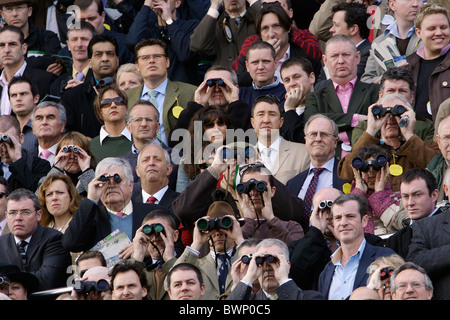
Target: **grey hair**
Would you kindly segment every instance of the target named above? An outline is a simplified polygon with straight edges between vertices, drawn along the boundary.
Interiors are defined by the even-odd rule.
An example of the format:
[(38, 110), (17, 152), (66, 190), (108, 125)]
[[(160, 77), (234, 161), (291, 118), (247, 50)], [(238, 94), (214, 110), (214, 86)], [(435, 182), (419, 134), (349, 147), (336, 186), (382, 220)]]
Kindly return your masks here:
[(160, 114), (157, 107), (151, 102), (147, 100), (141, 99), (140, 99), (131, 107), (127, 113), (126, 118), (126, 122), (129, 123), (130, 123), (132, 119), (131, 118), (130, 116), (134, 108), (138, 105), (145, 105), (149, 107), (154, 109), (156, 113), (156, 122), (160, 123), (159, 122), (159, 120)]
[(141, 150), (138, 155), (137, 162), (138, 165), (140, 162), (141, 155), (144, 150), (148, 147), (151, 146), (155, 146), (161, 148), (164, 154), (166, 163), (166, 167), (170, 167), (169, 166), (171, 163), (171, 159), (169, 154), (167, 150), (158, 145), (153, 143), (148, 143), (150, 144), (146, 144)]
[(418, 271), (424, 275), (425, 280), (425, 284), (426, 290), (433, 290), (433, 285), (431, 280), (424, 268), (412, 262), (406, 262), (403, 264), (395, 269), (390, 279), (391, 285), (391, 291), (394, 292), (397, 290), (395, 282), (396, 276), (400, 273), (405, 270), (414, 270)]
[(283, 254), (289, 263), (289, 249), (285, 242), (278, 239), (272, 238), (266, 238), (268, 239), (264, 239), (256, 246), (255, 250), (256, 252), (259, 248), (264, 247), (262, 248), (273, 246), (273, 245), (277, 246), (282, 249), (283, 253)]
[(340, 42), (347, 42), (351, 44), (356, 54), (357, 50), (356, 46), (354, 42), (349, 36), (341, 34), (337, 34), (333, 36), (326, 42), (325, 53), (326, 56), (326, 50), (330, 44)]
[(38, 104), (33, 110), (31, 114), (31, 121), (33, 125), (33, 123), (34, 115), (36, 110), (51, 106), (56, 108), (58, 111), (59, 119), (61, 124), (67, 122), (66, 110), (64, 106), (60, 103), (58, 103), (51, 101), (43, 101)]
[(95, 175), (97, 176), (101, 174), (103, 172), (111, 168), (116, 167), (123, 167), (124, 173), (126, 178), (128, 182), (133, 182), (134, 178), (131, 166), (128, 161), (121, 158), (115, 157), (107, 157), (100, 161), (97, 165), (95, 171)]
[(337, 125), (333, 120), (326, 116), (322, 114), (315, 114), (311, 116), (305, 124), (304, 127), (304, 131), (305, 135), (306, 135), (308, 127), (312, 121), (318, 118), (322, 118), (327, 119), (330, 123), (332, 127), (334, 137), (338, 137), (339, 133), (339, 129)]
[(397, 99), (401, 100), (407, 107), (412, 109), (412, 105), (411, 104), (407, 98), (400, 94), (386, 94), (388, 95), (383, 95), (382, 97), (378, 99), (377, 103), (379, 104), (383, 104), (385, 102)]

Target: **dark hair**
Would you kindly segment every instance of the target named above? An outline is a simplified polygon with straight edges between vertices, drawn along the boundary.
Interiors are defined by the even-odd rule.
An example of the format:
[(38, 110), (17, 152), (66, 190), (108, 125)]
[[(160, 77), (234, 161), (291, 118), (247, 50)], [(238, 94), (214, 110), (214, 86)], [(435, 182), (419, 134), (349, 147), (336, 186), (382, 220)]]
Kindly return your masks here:
[(280, 115), (281, 118), (284, 111), (284, 109), (280, 102), (279, 98), (273, 95), (261, 95), (263, 96), (258, 96), (253, 104), (251, 111), (251, 115), (252, 119), (254, 116), (254, 112), (255, 108), (259, 103), (264, 102), (268, 103), (269, 104), (273, 104), (277, 105)]
[(108, 42), (114, 45), (115, 51), (116, 56), (119, 56), (119, 52), (118, 43), (115, 37), (112, 36), (108, 34), (102, 34), (98, 35), (95, 35), (90, 41), (88, 47), (88, 56), (90, 60), (92, 58), (93, 50), (93, 46), (98, 43), (107, 42)]
[(345, 11), (345, 21), (348, 27), (350, 27), (356, 24), (358, 27), (361, 38), (366, 39), (369, 37), (370, 30), (367, 25), (367, 22), (371, 15), (367, 11), (366, 6), (362, 3), (356, 2), (352, 2), (350, 3), (340, 3), (335, 5), (332, 9), (333, 14), (339, 11)]
[(272, 13), (276, 15), (278, 18), (280, 26), (287, 32), (291, 30), (292, 21), (286, 11), (279, 4), (273, 3), (265, 5), (260, 9), (255, 18), (255, 26), (256, 34), (261, 38), (261, 25), (263, 18), (266, 14)]
[(102, 15), (104, 11), (103, 1), (101, 0), (75, 0), (73, 4), (77, 6), (81, 9), (79, 10), (86, 10), (91, 4), (95, 2), (97, 5), (97, 13), (100, 15)]
[(148, 221), (152, 219), (159, 218), (165, 219), (169, 224), (172, 228), (172, 229), (177, 230), (178, 228), (178, 226), (173, 216), (168, 212), (164, 210), (158, 209), (152, 211), (145, 216), (143, 220), (143, 224)]
[(8, 88), (8, 96), (10, 96), (10, 89), (12, 85), (19, 83), (27, 83), (30, 85), (30, 89), (33, 97), (36, 97), (37, 93), (38, 95), (39, 93), (38, 89), (36, 85), (31, 79), (26, 76), (22, 75), (23, 76), (14, 76), (9, 83)]
[(263, 41), (256, 41), (249, 46), (246, 52), (246, 56), (245, 57), (248, 62), (250, 51), (260, 49), (266, 49), (270, 50), (271, 54), (271, 56), (275, 61), (276, 57), (276, 53), (275, 50), (273, 46), (267, 42)]
[(11, 115), (1, 115), (0, 118), (0, 128), (4, 131), (6, 131), (10, 129), (10, 128), (14, 128), (15, 131), (18, 138), (19, 138), (21, 132), (20, 125), (20, 124), (16, 117), (15, 117)]
[(94, 37), (96, 32), (94, 27), (93, 26), (93, 25), (86, 21), (82, 20), (79, 23), (79, 28), (76, 28), (74, 24), (73, 27), (69, 27), (67, 31), (67, 38), (69, 38), (69, 34), (71, 31), (82, 30), (87, 30), (91, 33), (92, 37)]
[(273, 187), (275, 182), (275, 181), (274, 177), (269, 169), (268, 169), (263, 165), (259, 166), (249, 166), (242, 174), (241, 179), (242, 181), (243, 177), (249, 174), (254, 173), (259, 173), (267, 175), (269, 180), (270, 186)]
[(411, 71), (409, 67), (405, 66), (406, 67), (399, 67), (395, 66), (390, 68), (386, 71), (383, 74), (380, 81), (380, 91), (384, 91), (384, 84), (386, 80), (402, 80), (407, 82), (409, 86), (410, 92), (414, 92), (415, 83), (414, 82), (414, 78)]
[(78, 266), (80, 261), (86, 260), (88, 259), (97, 258), (99, 259), (102, 266), (107, 267), (107, 263), (105, 258), (103, 254), (99, 251), (95, 250), (87, 250), (80, 254), (76, 260), (76, 265)]
[(148, 288), (148, 285), (145, 273), (144, 274), (143, 268), (139, 267), (137, 264), (132, 262), (128, 260), (126, 260), (115, 264), (110, 273), (111, 279), (111, 286), (114, 291), (114, 281), (116, 276), (120, 273), (124, 273), (130, 271), (130, 270), (135, 272), (138, 276), (140, 283), (143, 288)]
[(375, 158), (376, 160), (377, 156), (381, 155), (385, 156), (388, 161), (389, 162), (392, 156), (391, 153), (382, 147), (378, 145), (373, 144), (371, 145), (366, 145), (359, 148), (354, 157), (358, 157), (365, 161), (371, 157)]
[(8, 196), (10, 192), (10, 190), (7, 180), (2, 176), (0, 176), (0, 184), (3, 185), (4, 185), (5, 189), (6, 196)]
[(170, 288), (171, 278), (173, 272), (180, 270), (186, 271), (191, 270), (195, 272), (197, 276), (199, 283), (200, 286), (204, 285), (203, 284), (203, 277), (201, 272), (199, 268), (194, 265), (190, 263), (180, 263), (171, 268), (166, 277), (167, 285), (168, 288)]
[(165, 42), (162, 41), (158, 39), (153, 38), (149, 38), (149, 39), (142, 40), (142, 41), (135, 45), (134, 50), (136, 62), (138, 61), (138, 53), (141, 48), (149, 46), (158, 46), (162, 47), (164, 51), (167, 58), (168, 58), (168, 47)]
[(295, 56), (297, 57), (292, 57), (283, 62), (280, 68), (280, 74), (281, 74), (283, 70), (292, 66), (297, 65), (301, 67), (304, 72), (308, 75), (315, 72), (314, 71), (311, 61), (307, 59), (307, 58), (299, 56)]
[(23, 188), (20, 188), (13, 191), (8, 195), (7, 199), (7, 203), (10, 201), (19, 201), (23, 199), (32, 199), (35, 210), (39, 210), (41, 209), (38, 197), (35, 193), (27, 189)]
[(425, 182), (427, 186), (428, 192), (430, 196), (432, 195), (433, 191), (437, 189), (437, 181), (435, 177), (428, 169), (422, 168), (411, 168), (403, 174), (401, 180), (401, 184), (404, 183), (408, 184), (417, 179), (423, 179)]
[(124, 104), (126, 108), (128, 104), (127, 96), (124, 91), (123, 91), (114, 84), (113, 85), (107, 86), (101, 89), (95, 99), (94, 104), (94, 111), (95, 115), (100, 123), (104, 123), (103, 119), (101, 117), (101, 102), (106, 91), (114, 91), (120, 97), (124, 100)]
[(339, 206), (349, 201), (357, 201), (358, 205), (358, 209), (361, 216), (361, 218), (368, 213), (369, 205), (367, 200), (364, 195), (358, 194), (342, 194), (335, 199), (333, 203), (332, 210), (331, 210), (333, 213), (333, 209), (335, 205), (339, 205)]
[(19, 34), (19, 41), (22, 46), (25, 43), (24, 34), (20, 28), (13, 25), (6, 25), (0, 29), (0, 34), (6, 31), (14, 32), (18, 34)]

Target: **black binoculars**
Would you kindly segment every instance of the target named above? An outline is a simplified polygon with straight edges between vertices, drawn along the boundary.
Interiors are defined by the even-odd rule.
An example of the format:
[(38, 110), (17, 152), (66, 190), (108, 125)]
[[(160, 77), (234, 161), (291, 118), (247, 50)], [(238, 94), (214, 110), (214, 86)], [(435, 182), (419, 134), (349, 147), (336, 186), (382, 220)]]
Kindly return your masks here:
[(358, 157), (353, 158), (352, 163), (352, 167), (363, 172), (367, 172), (368, 171), (370, 166), (372, 166), (376, 171), (380, 171), (383, 166), (385, 166), (388, 161), (386, 157), (383, 155), (378, 155), (375, 160), (371, 160), (365, 161)]
[(165, 235), (164, 227), (162, 224), (158, 223), (153, 223), (155, 224), (145, 225), (142, 229), (142, 231), (147, 235), (151, 235), (157, 233), (161, 233), (161, 232)]
[(74, 145), (68, 145), (66, 146), (65, 146), (62, 148), (63, 152), (68, 152), (73, 151), (71, 152), (77, 153), (78, 151), (78, 147)]
[(252, 254), (248, 255), (243, 255), (241, 258), (241, 262), (245, 264), (249, 264), (252, 258)]
[(198, 169), (207, 169), (212, 163), (214, 159), (213, 157), (210, 157), (206, 159), (202, 158), (200, 159), (198, 165), (197, 163)]
[(238, 154), (239, 155), (243, 158), (248, 159), (255, 156), (255, 151), (253, 148), (249, 147), (248, 146), (244, 148), (238, 147), (231, 147), (227, 146), (222, 149), (222, 158), (225, 159), (237, 159)]
[(394, 271), (393, 269), (389, 267), (386, 267), (380, 270), (380, 279), (383, 280), (384, 280), (388, 278), (392, 275)]
[(103, 292), (107, 290), (109, 285), (108, 281), (104, 279), (101, 279), (97, 281), (87, 281), (75, 280), (75, 282), (73, 287), (76, 292), (82, 294), (86, 294), (93, 290), (100, 292)]
[(246, 182), (239, 183), (236, 187), (236, 191), (241, 194), (244, 193), (249, 193), (254, 189), (255, 189), (259, 192), (264, 192), (267, 188), (267, 183), (264, 181), (260, 181), (253, 179), (251, 179)]
[(387, 107), (385, 108), (381, 105), (375, 105), (372, 109), (372, 114), (378, 118), (382, 117), (388, 113), (390, 113), (394, 116), (401, 116), (405, 111), (406, 113), (406, 109), (404, 106), (400, 105), (396, 105), (393, 107)]
[(114, 182), (119, 183), (123, 180), (122, 179), (119, 174), (115, 173), (117, 174), (111, 175), (101, 175), (99, 179), (103, 182), (107, 182), (109, 180), (107, 179), (113, 178)]
[(10, 281), (8, 277), (4, 276), (0, 276), (0, 285), (6, 286), (10, 285)]
[(332, 209), (331, 208), (333, 204), (333, 201), (329, 200), (324, 200), (320, 202), (318, 208), (319, 206), (319, 210), (324, 210), (326, 208)]
[(220, 86), (225, 87), (226, 85), (222, 78), (213, 78), (212, 79), (208, 79), (206, 82), (206, 85), (210, 87), (216, 86), (216, 84)]
[(197, 221), (197, 228), (201, 231), (209, 231), (223, 229), (231, 229), (233, 224), (233, 222), (232, 218), (225, 216), (224, 217), (211, 219), (209, 220), (205, 218), (202, 218)]
[(9, 136), (4, 134), (1, 134), (0, 137), (0, 142), (5, 142), (12, 145), (13, 143)]
[(101, 89), (115, 82), (115, 78), (113, 77), (105, 77), (96, 84), (96, 86), (97, 90)]
[(262, 265), (266, 260), (269, 263), (273, 263), (277, 261), (277, 258), (272, 255), (268, 254), (267, 254), (263, 256), (259, 256), (255, 257), (255, 263), (258, 265)]

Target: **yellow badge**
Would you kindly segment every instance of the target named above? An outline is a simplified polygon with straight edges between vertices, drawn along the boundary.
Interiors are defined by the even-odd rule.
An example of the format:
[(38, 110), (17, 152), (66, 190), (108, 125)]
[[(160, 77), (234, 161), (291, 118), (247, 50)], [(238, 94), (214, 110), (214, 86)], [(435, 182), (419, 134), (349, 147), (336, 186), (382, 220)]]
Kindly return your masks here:
[(175, 106), (172, 110), (173, 116), (177, 119), (178, 119), (180, 114), (184, 109), (180, 106)]
[(349, 194), (351, 191), (351, 184), (349, 183), (345, 183), (342, 188), (344, 193), (347, 194)]
[(402, 175), (403, 171), (403, 167), (397, 164), (391, 164), (389, 168), (390, 174), (394, 176), (398, 176)]

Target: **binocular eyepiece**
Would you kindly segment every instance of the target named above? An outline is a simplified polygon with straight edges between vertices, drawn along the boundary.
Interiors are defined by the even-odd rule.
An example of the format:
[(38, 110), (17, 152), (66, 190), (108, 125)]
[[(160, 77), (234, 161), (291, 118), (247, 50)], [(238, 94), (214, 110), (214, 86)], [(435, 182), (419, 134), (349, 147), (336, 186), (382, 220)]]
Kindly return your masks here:
[(108, 289), (109, 285), (108, 281), (104, 279), (101, 279), (97, 281), (87, 281), (75, 280), (75, 282), (73, 287), (76, 292), (82, 294), (86, 294), (93, 290), (100, 292), (104, 292)]
[[(261, 265), (266, 261), (269, 263), (275, 263), (278, 259), (272, 255), (268, 254), (263, 255), (265, 256), (259, 256), (255, 257), (255, 262), (258, 266)], [(249, 255), (243, 255), (241, 258), (241, 262), (245, 264), (249, 264), (254, 255), (251, 254)]]
[(365, 161), (358, 157), (353, 158), (352, 161), (352, 167), (363, 172), (367, 172), (368, 171), (370, 166), (372, 166), (376, 171), (380, 171), (382, 167), (384, 167), (388, 161), (388, 159), (383, 155), (378, 155), (375, 160), (371, 160)]
[(78, 151), (78, 147), (74, 145), (67, 145), (62, 148), (63, 152), (71, 152), (71, 151), (75, 153), (79, 152)]
[(109, 180), (107, 179), (113, 178), (114, 182), (119, 183), (123, 180), (122, 179), (119, 174), (115, 173), (117, 174), (111, 175), (101, 175), (99, 179), (103, 182), (107, 182)]
[(225, 217), (211, 219), (209, 220), (205, 218), (202, 218), (197, 221), (197, 226), (200, 231), (210, 231), (214, 230), (225, 229), (227, 230), (232, 228), (233, 222), (232, 218), (231, 218), (227, 216), (223, 216)]
[(255, 150), (252, 148), (247, 146), (246, 148), (235, 147), (224, 146), (222, 150), (222, 159), (237, 159), (238, 155), (242, 157), (244, 159), (249, 159), (255, 156)]
[(380, 270), (380, 279), (383, 280), (384, 280), (388, 278), (392, 275), (394, 271), (393, 269), (389, 267), (386, 267)]
[(320, 202), (318, 208), (319, 206), (319, 210), (324, 210), (326, 208), (332, 209), (331, 208), (333, 204), (333, 201), (329, 200), (324, 200)]
[(216, 84), (222, 87), (226, 87), (226, 85), (223, 79), (219, 78), (211, 78), (213, 79), (209, 79), (206, 81), (206, 85), (210, 87), (216, 86)]
[(11, 145), (13, 144), (13, 143), (9, 136), (4, 134), (1, 134), (0, 137), (0, 142), (5, 142)]
[(145, 225), (142, 229), (142, 230), (146, 235), (150, 235), (162, 232), (165, 236), (165, 232), (164, 227), (162, 224), (158, 223), (153, 223), (155, 224)]
[(241, 194), (244, 193), (249, 193), (254, 189), (255, 189), (259, 192), (264, 192), (267, 188), (267, 183), (264, 181), (260, 181), (253, 179), (251, 179), (246, 182), (239, 183), (236, 187), (236, 191)]
[(375, 117), (380, 118), (387, 114), (387, 113), (391, 113), (394, 116), (401, 116), (405, 111), (406, 113), (406, 109), (404, 106), (400, 105), (396, 105), (393, 107), (387, 107), (385, 108), (381, 105), (376, 105), (372, 107), (372, 113)]

